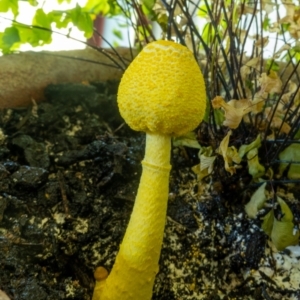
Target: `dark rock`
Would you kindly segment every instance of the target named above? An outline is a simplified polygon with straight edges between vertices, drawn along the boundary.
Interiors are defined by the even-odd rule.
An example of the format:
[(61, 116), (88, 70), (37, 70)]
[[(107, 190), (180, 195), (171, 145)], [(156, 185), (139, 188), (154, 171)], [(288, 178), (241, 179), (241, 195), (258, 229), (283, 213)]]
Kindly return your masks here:
[(25, 166), (21, 166), (18, 171), (14, 172), (11, 176), (12, 179), (15, 185), (20, 187), (29, 188), (35, 188), (44, 183), (47, 178), (48, 174), (47, 170), (41, 168)]
[(29, 165), (33, 167), (37, 167), (46, 168), (46, 170), (49, 166), (49, 157), (45, 147), (44, 143), (41, 143), (37, 142), (27, 135), (18, 135), (12, 139), (12, 144), (20, 148), (24, 151), (25, 158)]

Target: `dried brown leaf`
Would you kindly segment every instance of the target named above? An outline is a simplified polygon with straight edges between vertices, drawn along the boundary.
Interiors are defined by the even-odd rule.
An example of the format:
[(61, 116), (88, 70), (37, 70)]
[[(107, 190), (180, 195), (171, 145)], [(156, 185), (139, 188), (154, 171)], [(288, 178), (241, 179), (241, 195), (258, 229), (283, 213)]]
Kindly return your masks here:
[(283, 94), (281, 98), (281, 99), (285, 105), (286, 104), (289, 102), (291, 95), (295, 93), (298, 87), (294, 82), (290, 80), (288, 84), (289, 84), (288, 92)]
[(260, 93), (256, 93), (253, 98), (252, 103), (253, 109), (252, 107), (252, 112), (255, 114), (260, 113), (262, 111), (265, 104), (266, 98), (259, 92)]
[(300, 38), (300, 25), (296, 23), (291, 23), (288, 29), (289, 32), (292, 37), (297, 40)]
[(260, 79), (259, 77), (259, 81), (261, 85), (261, 93), (281, 93), (282, 83), (281, 79), (278, 77), (277, 73), (271, 70), (269, 75), (265, 74), (267, 73), (262, 73)]
[(280, 22), (278, 23), (293, 23), (294, 19), (295, 8), (295, 4), (290, 0), (282, 0), (282, 3), (286, 10), (286, 15), (278, 21)]
[(268, 122), (271, 122), (270, 127), (272, 129), (276, 129), (276, 130), (280, 129), (280, 133), (290, 134), (289, 133), (291, 129), (291, 128), (289, 124), (285, 122), (283, 122), (284, 112), (278, 109), (276, 111), (272, 119), (273, 111), (274, 110), (269, 107), (265, 109), (264, 113), (265, 117)]
[(262, 10), (263, 10), (268, 14), (273, 12), (274, 10), (274, 8), (275, 4), (273, 2), (269, 1), (261, 0), (261, 4)]
[(288, 44), (284, 44), (274, 55), (274, 57), (273, 55), (274, 59), (278, 59), (282, 53), (283, 52), (288, 50), (292, 47)]
[(239, 4), (238, 8), (237, 9), (237, 13), (240, 15), (244, 15), (249, 14), (253, 15), (255, 12), (255, 14), (259, 12), (259, 9), (254, 9), (254, 6), (246, 5), (243, 3), (244, 4)]
[(252, 111), (253, 107), (253, 106), (251, 101), (247, 99), (235, 100), (230, 100), (229, 102), (225, 102), (225, 101), (222, 97), (218, 96), (217, 96), (212, 100), (212, 104), (213, 108), (222, 108), (225, 112), (225, 119), (223, 123), (224, 126), (227, 126), (232, 129), (236, 129), (239, 125), (241, 121), (244, 116), (245, 115)]
[(280, 127), (280, 133), (284, 133), (288, 135), (291, 129), (290, 125), (288, 123), (284, 122), (282, 122), (282, 119), (278, 117), (274, 117), (272, 120), (271, 124), (271, 128), (274, 128), (279, 129)]
[(0, 300), (10, 300), (10, 298), (8, 297), (6, 293), (1, 290), (0, 291)]
[(241, 159), (239, 156), (236, 148), (232, 146), (228, 148), (229, 142), (229, 140), (232, 133), (231, 129), (221, 142), (219, 147), (216, 152), (220, 154), (223, 157), (225, 165), (225, 170), (231, 174), (232, 176), (236, 171), (236, 169), (240, 166), (234, 165), (233, 166), (233, 162), (238, 163), (240, 163)]
[(263, 37), (259, 38), (259, 39), (255, 41), (255, 47), (263, 48), (267, 46), (269, 43), (269, 37)]
[(240, 69), (240, 73), (243, 81), (245, 81), (247, 77), (251, 72), (251, 68), (258, 68), (259, 64), (261, 60), (261, 58), (259, 57), (255, 57), (246, 62)]

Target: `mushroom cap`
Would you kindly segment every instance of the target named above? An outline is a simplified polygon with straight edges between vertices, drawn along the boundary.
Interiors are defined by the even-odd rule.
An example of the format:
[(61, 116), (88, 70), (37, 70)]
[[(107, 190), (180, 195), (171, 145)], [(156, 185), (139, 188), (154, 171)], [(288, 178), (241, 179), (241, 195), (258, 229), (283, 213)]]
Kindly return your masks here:
[(134, 130), (157, 134), (172, 135), (181, 135), (195, 129), (202, 120), (204, 116), (206, 105), (206, 95), (204, 79), (199, 67), (191, 51), (186, 47), (171, 41), (166, 41), (160, 40), (148, 44), (131, 63), (123, 75), (118, 90), (118, 104), (121, 115), (129, 126)]

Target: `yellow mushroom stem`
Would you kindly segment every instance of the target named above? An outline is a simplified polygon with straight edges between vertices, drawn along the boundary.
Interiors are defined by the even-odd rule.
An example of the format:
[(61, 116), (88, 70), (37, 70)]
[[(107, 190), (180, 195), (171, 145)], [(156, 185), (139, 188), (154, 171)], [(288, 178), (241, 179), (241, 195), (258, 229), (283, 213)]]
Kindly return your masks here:
[(122, 243), (113, 268), (107, 279), (100, 281), (96, 281), (96, 284), (92, 300), (150, 300), (152, 297), (152, 293), (155, 277), (158, 271), (158, 265), (161, 249), (165, 224), (169, 187), (169, 175), (171, 168), (170, 162), (171, 140), (170, 136), (147, 133), (146, 138), (146, 147), (144, 160), (142, 162), (143, 170), (132, 214)]

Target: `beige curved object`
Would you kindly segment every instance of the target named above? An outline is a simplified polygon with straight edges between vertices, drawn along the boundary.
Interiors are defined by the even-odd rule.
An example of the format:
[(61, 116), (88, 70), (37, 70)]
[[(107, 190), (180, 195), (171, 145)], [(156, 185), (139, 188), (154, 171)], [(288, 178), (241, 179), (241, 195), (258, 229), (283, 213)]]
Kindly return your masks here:
[[(103, 81), (115, 79), (120, 79), (124, 71), (120, 68), (111, 67), (102, 64), (115, 65), (110, 59), (101, 53), (93, 49), (85, 49), (83, 50), (62, 51), (54, 52), (25, 52), (17, 54), (11, 54), (0, 57), (0, 108), (8, 108), (24, 106), (32, 103), (32, 99), (38, 102), (44, 99), (44, 89), (48, 84), (65, 83), (72, 82), (72, 83), (88, 81)], [(123, 48), (118, 50), (118, 53), (125, 59), (127, 66), (132, 59), (130, 49)], [(125, 69), (125, 65), (110, 49), (106, 52)], [(98, 64), (84, 61), (84, 59), (92, 61), (99, 62)]]

